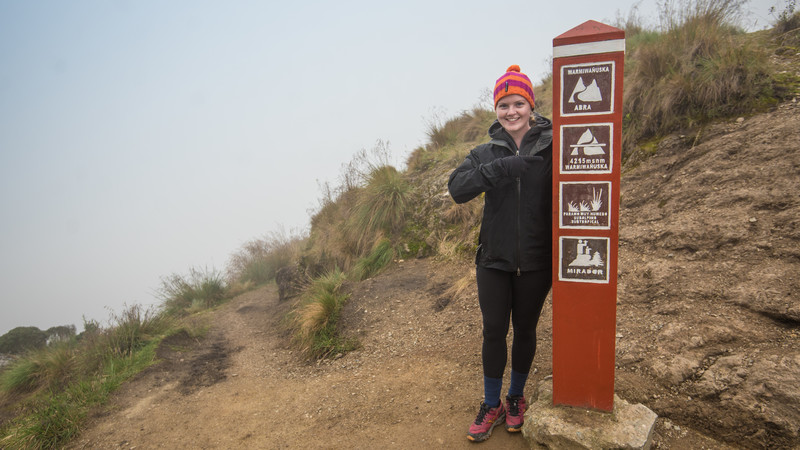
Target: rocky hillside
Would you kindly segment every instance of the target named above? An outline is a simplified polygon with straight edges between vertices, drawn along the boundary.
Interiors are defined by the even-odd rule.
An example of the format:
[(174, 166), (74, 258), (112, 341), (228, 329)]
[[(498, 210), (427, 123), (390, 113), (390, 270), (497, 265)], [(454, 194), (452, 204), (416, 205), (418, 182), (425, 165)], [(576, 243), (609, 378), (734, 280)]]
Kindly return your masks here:
[(655, 155), (623, 175), (620, 230), (620, 264), (618, 304), (617, 390), (625, 398), (645, 404), (675, 425), (700, 429), (719, 440), (752, 448), (793, 448), (800, 440), (800, 304), (800, 107), (796, 99), (771, 112), (704, 128), (692, 135), (674, 135), (660, 142)]

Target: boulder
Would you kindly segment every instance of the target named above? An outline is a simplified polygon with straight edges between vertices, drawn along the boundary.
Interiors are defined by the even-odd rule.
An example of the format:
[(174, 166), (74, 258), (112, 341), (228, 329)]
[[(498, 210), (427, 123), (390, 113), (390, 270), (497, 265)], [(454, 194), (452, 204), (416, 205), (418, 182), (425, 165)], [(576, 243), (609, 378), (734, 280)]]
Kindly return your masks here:
[(552, 401), (552, 379), (541, 381), (538, 387), (538, 398), (530, 407), (526, 414), (522, 432), (533, 448), (564, 449), (646, 449), (650, 447), (657, 417), (655, 413), (641, 404), (632, 405), (615, 395), (613, 412), (604, 412), (566, 406), (553, 406)]

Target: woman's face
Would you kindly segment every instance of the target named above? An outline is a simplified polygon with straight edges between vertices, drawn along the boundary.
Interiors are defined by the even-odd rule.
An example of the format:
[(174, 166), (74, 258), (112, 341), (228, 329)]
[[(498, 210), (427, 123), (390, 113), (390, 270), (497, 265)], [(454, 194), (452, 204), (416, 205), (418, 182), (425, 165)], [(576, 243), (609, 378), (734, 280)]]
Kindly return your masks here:
[(531, 107), (525, 98), (517, 94), (511, 94), (500, 99), (495, 109), (498, 121), (505, 130), (511, 134), (515, 134), (515, 132), (526, 132), (530, 127)]

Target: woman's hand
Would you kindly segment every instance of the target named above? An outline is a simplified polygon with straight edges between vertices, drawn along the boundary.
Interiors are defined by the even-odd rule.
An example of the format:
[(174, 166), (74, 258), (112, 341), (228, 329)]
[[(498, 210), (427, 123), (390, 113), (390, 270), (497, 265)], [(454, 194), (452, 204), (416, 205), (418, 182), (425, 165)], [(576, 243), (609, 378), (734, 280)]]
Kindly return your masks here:
[(500, 158), (496, 160), (508, 177), (516, 178), (519, 177), (528, 170), (530, 164), (535, 161), (543, 160), (543, 158), (539, 156), (531, 156), (516, 155)]

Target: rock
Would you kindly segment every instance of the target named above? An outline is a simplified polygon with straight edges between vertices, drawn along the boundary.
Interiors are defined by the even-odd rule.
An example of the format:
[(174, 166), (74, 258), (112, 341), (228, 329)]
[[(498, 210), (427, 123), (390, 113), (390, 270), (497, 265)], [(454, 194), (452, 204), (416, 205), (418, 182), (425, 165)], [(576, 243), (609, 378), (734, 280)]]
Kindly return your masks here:
[(700, 357), (690, 358), (692, 354), (687, 354), (688, 357), (680, 355), (675, 357), (666, 363), (664, 360), (655, 360), (651, 361), (651, 368), (655, 376), (659, 378), (669, 385), (678, 385), (693, 375), (700, 366), (701, 361)]
[(743, 355), (733, 355), (719, 358), (714, 364), (704, 371), (703, 375), (697, 381), (693, 386), (694, 393), (698, 396), (704, 397), (716, 395), (732, 387), (738, 386), (746, 377), (747, 371), (745, 361)]
[(522, 432), (533, 448), (568, 449), (646, 449), (650, 447), (657, 415), (642, 404), (631, 405), (615, 395), (613, 412), (609, 413), (564, 406), (553, 406), (552, 401), (552, 379), (540, 382), (538, 389), (538, 398), (531, 406), (526, 414)]
[(691, 393), (696, 396), (718, 396), (720, 402), (718, 408), (729, 412), (731, 417), (752, 417), (750, 421), (732, 420), (728, 423), (724, 420), (719, 424), (731, 429), (746, 429), (750, 432), (758, 432), (757, 428), (762, 428), (764, 423), (770, 424), (767, 432), (774, 442), (800, 442), (800, 386), (797, 382), (800, 378), (800, 351), (795, 350), (790, 352), (764, 354), (760, 353), (753, 356), (733, 355), (720, 358), (706, 370), (698, 382), (693, 385)]
[(9, 365), (13, 362), (15, 358), (11, 355), (0, 354), (0, 368)]

